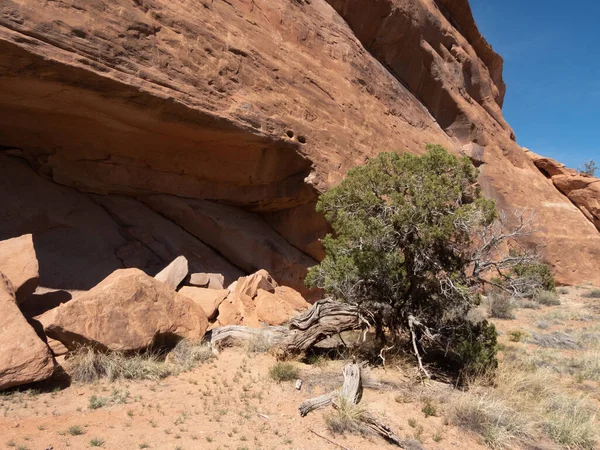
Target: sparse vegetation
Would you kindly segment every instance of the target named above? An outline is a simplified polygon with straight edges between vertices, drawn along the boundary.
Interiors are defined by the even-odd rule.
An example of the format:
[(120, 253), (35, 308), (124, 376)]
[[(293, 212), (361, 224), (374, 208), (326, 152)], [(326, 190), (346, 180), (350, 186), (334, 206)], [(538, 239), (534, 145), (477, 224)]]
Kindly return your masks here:
[(103, 378), (107, 378), (111, 381), (119, 379), (143, 379), (158, 380), (167, 376), (174, 372), (170, 366), (159, 360), (158, 356), (151, 354), (127, 355), (117, 352), (106, 353), (97, 351), (89, 347), (82, 347), (74, 353), (70, 359), (67, 369), (75, 381), (84, 382), (93, 382)]
[(78, 426), (71, 426), (70, 428), (69, 426), (68, 433), (72, 436), (78, 436), (84, 434), (85, 434), (85, 430), (82, 427)]
[(539, 291), (535, 294), (534, 299), (539, 304), (547, 306), (556, 306), (561, 304), (557, 294), (551, 291), (547, 291)]
[(270, 377), (274, 380), (278, 382), (287, 381), (291, 381), (295, 380), (299, 378), (299, 370), (294, 364), (287, 362), (277, 362), (270, 368), (269, 373)]
[(515, 317), (513, 312), (515, 305), (513, 300), (507, 293), (500, 291), (495, 291), (490, 294), (490, 316), (494, 318), (505, 319), (514, 319)]
[(524, 340), (528, 335), (527, 333), (521, 330), (515, 330), (508, 333), (509, 335), (509, 340), (512, 342), (520, 342)]
[(101, 352), (89, 347), (82, 347), (73, 353), (69, 359), (67, 370), (75, 381), (90, 383), (105, 377), (112, 382), (119, 379), (140, 380), (159, 380), (171, 375), (175, 375), (193, 369), (197, 364), (210, 361), (213, 357), (212, 351), (209, 345), (205, 343), (181, 340), (169, 354), (168, 362), (156, 354), (148, 353), (132, 355), (128, 355), (118, 352)]
[(169, 354), (169, 360), (178, 367), (175, 371), (187, 371), (192, 369), (201, 363), (210, 362), (214, 357), (211, 347), (208, 343), (186, 340), (181, 340)]
[(583, 297), (588, 298), (593, 298), (597, 299), (600, 298), (600, 289), (593, 289), (583, 294)]
[(584, 396), (565, 396), (555, 374), (547, 369), (535, 369), (517, 359), (502, 364), (496, 375), (494, 387), (487, 387), (488, 380), (484, 380), (483, 384), (475, 383), (467, 392), (460, 394), (450, 402), (453, 408), (452, 420), (457, 424), (481, 435), (488, 446), (492, 448), (506, 448), (519, 442), (526, 443), (545, 435), (565, 448), (580, 449), (594, 449), (600, 433), (596, 420), (595, 409), (588, 403)]
[(593, 177), (595, 176), (595, 173), (598, 168), (594, 160), (590, 160), (590, 161), (584, 163), (582, 168), (579, 169), (579, 173), (585, 175)]
[(101, 447), (104, 445), (105, 441), (104, 439), (100, 438), (92, 438), (90, 441), (90, 446), (93, 447)]
[(326, 424), (329, 430), (334, 434), (343, 434), (347, 432), (359, 434), (367, 434), (368, 430), (361, 423), (359, 419), (364, 410), (359, 404), (354, 404), (341, 399), (338, 403), (336, 408), (333, 413), (328, 413), (325, 417)]

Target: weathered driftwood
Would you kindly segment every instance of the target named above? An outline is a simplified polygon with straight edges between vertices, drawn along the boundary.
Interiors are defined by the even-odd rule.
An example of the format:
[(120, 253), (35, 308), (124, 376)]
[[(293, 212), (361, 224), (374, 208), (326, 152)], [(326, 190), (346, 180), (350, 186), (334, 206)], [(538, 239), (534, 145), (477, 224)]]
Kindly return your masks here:
[(289, 327), (291, 332), (281, 344), (282, 354), (287, 355), (302, 354), (319, 342), (331, 336), (342, 332), (367, 328), (370, 324), (362, 315), (357, 305), (343, 303), (327, 298), (318, 301), (309, 309), (292, 320)]
[[(363, 389), (360, 365), (355, 362), (346, 365), (343, 369), (344, 381), (341, 389), (305, 401), (299, 406), (300, 414), (304, 417), (310, 412), (330, 405), (339, 410), (341, 402), (355, 405), (359, 403), (362, 398)], [(389, 427), (375, 416), (367, 411), (361, 410), (355, 419), (384, 438), (388, 441), (402, 448), (404, 447), (403, 442)]]
[(368, 321), (362, 316), (357, 305), (345, 304), (328, 298), (318, 301), (309, 309), (292, 320), (288, 328), (284, 327), (276, 327), (254, 328), (242, 326), (228, 326), (216, 328), (207, 334), (206, 338), (215, 347), (224, 347), (242, 341), (262, 340), (270, 347), (278, 347), (278, 353), (282, 358), (303, 354), (316, 344), (329, 337), (349, 330), (366, 329), (369, 325)]
[(243, 326), (232, 325), (223, 327), (216, 328), (210, 331), (206, 338), (210, 340), (211, 345), (216, 348), (220, 348), (233, 345), (240, 342), (252, 342), (250, 341), (264, 342), (265, 346), (270, 348), (277, 345), (283, 341), (290, 332), (288, 328), (275, 326), (260, 328), (254, 328)]

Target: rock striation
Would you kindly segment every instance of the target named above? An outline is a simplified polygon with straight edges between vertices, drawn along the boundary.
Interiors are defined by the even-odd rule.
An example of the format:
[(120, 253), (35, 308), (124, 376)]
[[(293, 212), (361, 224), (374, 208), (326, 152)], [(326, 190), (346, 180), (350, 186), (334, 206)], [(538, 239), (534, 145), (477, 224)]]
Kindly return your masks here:
[[(62, 212), (77, 201), (93, 211), (106, 225), (79, 216), (77, 227), (68, 229), (73, 219), (67, 214), (54, 214), (32, 196), (31, 210), (54, 219), (35, 223), (12, 218), (11, 230), (0, 233), (0, 240), (31, 232), (60, 239), (44, 242), (44, 254), (54, 257), (64, 251), (52, 247), (51, 242), (69, 241), (68, 250), (80, 255), (83, 246), (74, 244), (72, 236), (91, 236), (100, 227), (111, 245), (95, 241), (88, 251), (104, 255), (91, 279), (70, 281), (88, 289), (117, 267), (139, 267), (153, 275), (179, 254), (187, 257), (192, 272), (222, 272), (228, 282), (263, 267), (284, 283), (297, 287), (307, 266), (323, 256), (318, 240), (328, 230), (322, 218), (313, 211), (317, 195), (340, 181), (348, 169), (383, 151), (408, 151), (420, 155), (427, 143), (441, 144), (456, 154), (468, 154), (481, 169), (481, 188), (507, 210), (528, 208), (536, 212), (540, 227), (531, 244), (545, 243), (544, 252), (560, 283), (600, 282), (600, 235), (583, 214), (540, 173), (519, 146), (501, 111), (506, 88), (502, 78), (502, 60), (479, 33), (466, 0), (230, 0), (223, 2), (168, 0), (39, 2), (32, 0), (6, 0), (0, 7), (0, 144), (3, 159), (23, 158), (40, 176), (40, 183), (60, 184)], [(195, 246), (230, 268), (194, 267), (194, 258), (171, 244), (191, 239)], [(16, 191), (29, 189), (20, 182), (2, 187), (1, 211)], [(174, 232), (157, 236), (141, 213), (151, 218)], [(214, 210), (223, 205), (236, 209), (232, 225)], [(49, 270), (41, 258), (40, 277), (43, 286)], [(245, 241), (238, 252), (226, 235)], [(220, 204), (213, 208), (198, 208), (204, 201)], [(565, 258), (567, 248), (578, 257)]]

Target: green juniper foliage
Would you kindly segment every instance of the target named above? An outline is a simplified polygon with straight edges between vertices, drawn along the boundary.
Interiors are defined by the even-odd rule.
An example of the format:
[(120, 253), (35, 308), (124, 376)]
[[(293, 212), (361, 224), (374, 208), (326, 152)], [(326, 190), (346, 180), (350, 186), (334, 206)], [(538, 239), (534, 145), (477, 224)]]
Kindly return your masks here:
[[(307, 279), (307, 285), (321, 288), (339, 300), (358, 304), (372, 315), (378, 336), (382, 338), (384, 327), (396, 334), (408, 326), (410, 316), (414, 318), (438, 336), (446, 354), (453, 355), (466, 366), (469, 362), (457, 352), (482, 354), (482, 342), (495, 347), (495, 339), (490, 339), (487, 322), (474, 328), (465, 323), (467, 312), (478, 301), (465, 270), (469, 262), (472, 231), (477, 228), (492, 223), (496, 217), (495, 202), (482, 196), (476, 185), (478, 171), (467, 158), (456, 158), (440, 146), (427, 146), (428, 152), (421, 157), (408, 154), (382, 153), (363, 166), (352, 168), (341, 184), (321, 196), (316, 208), (330, 223), (335, 234), (329, 234), (323, 241), (327, 255), (322, 262), (310, 270)], [(495, 348), (491, 348), (489, 363), (495, 365)], [(477, 349), (467, 349), (466, 341), (476, 344)], [(477, 333), (486, 335), (484, 341), (478, 340)]]

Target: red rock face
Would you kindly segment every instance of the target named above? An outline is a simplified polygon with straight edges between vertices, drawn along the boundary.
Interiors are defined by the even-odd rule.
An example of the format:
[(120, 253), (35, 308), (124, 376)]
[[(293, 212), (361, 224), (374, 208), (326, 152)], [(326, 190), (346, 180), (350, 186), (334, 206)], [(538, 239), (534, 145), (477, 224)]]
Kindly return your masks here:
[[(539, 215), (540, 231), (535, 240), (547, 242), (546, 255), (561, 282), (600, 281), (600, 236), (581, 213), (540, 174), (514, 141), (514, 135), (500, 113), (505, 91), (501, 60), (478, 32), (466, 0), (339, 0), (302, 2), (285, 0), (230, 0), (226, 2), (168, 0), (40, 2), (29, 0), (7, 0), (0, 8), (0, 147), (26, 159), (40, 174), (83, 192), (134, 197), (158, 194), (226, 203), (260, 216), (292, 246), (306, 254), (305, 262), (323, 256), (318, 241), (327, 227), (312, 209), (318, 193), (338, 183), (349, 168), (382, 151), (409, 151), (419, 155), (427, 143), (442, 144), (452, 152), (469, 154), (480, 166), (482, 187), (505, 209), (530, 207)], [(286, 278), (296, 280), (303, 276), (295, 255)], [(127, 248), (144, 253), (149, 239), (137, 239)], [(578, 257), (564, 261), (564, 248), (578, 249)], [(247, 265), (261, 268), (262, 253)], [(246, 253), (226, 259), (248, 262)], [(136, 224), (136, 236), (145, 235)], [(197, 229), (187, 222), (185, 230)]]
[(550, 158), (540, 156), (530, 151), (527, 151), (528, 156), (530, 157), (538, 169), (551, 180), (557, 189), (566, 196), (574, 205), (578, 207), (587, 219), (600, 231), (600, 179), (591, 176), (579, 174), (576, 170), (567, 168), (562, 164)]

